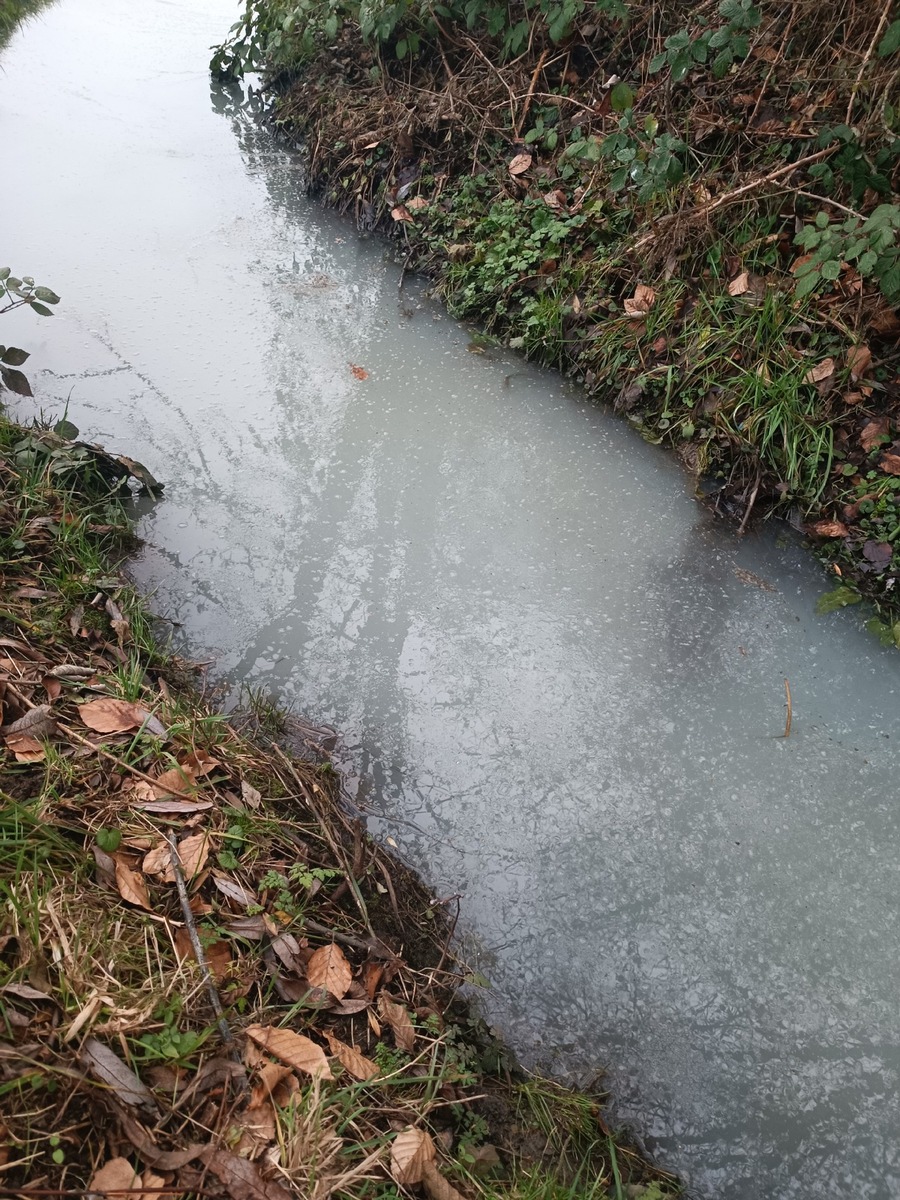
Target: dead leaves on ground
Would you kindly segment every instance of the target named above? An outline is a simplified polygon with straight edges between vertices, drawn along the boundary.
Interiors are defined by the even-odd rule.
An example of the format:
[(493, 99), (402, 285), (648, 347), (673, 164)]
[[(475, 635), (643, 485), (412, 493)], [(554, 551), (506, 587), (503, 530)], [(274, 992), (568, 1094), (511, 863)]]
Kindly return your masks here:
[(312, 1076), (329, 1080), (333, 1079), (333, 1074), (323, 1049), (309, 1038), (290, 1030), (266, 1026), (254, 1025), (246, 1029), (246, 1035), (264, 1050), (293, 1068)]
[(626, 315), (633, 318), (637, 318), (647, 315), (656, 301), (656, 293), (653, 288), (639, 283), (636, 288), (634, 294), (631, 298), (625, 299), (623, 305)]
[(343, 952), (337, 944), (333, 943), (322, 947), (315, 951), (307, 964), (306, 972), (309, 982), (315, 987), (324, 988), (339, 1000), (343, 999), (350, 987), (352, 980), (352, 969)]

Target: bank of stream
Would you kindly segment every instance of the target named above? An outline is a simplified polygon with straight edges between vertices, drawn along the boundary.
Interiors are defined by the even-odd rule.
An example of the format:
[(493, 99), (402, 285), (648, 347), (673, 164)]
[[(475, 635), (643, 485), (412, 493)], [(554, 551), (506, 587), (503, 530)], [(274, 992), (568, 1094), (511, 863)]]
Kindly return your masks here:
[[(37, 400), (19, 411), (63, 410), (86, 435), (143, 461), (168, 484), (164, 503), (136, 502), (144, 540), (135, 573), (192, 657), (212, 661), (212, 676), (235, 690), (250, 684), (341, 732), (344, 761), (375, 832), (391, 839), (442, 896), (463, 892), (461, 924), (467, 955), (492, 985), (481, 1000), (525, 1062), (581, 1079), (603, 1065), (623, 1118), (701, 1195), (817, 1197), (838, 1189), (879, 1200), (896, 1190), (897, 983), (896, 832), (893, 792), (897, 665), (848, 612), (816, 616), (821, 577), (798, 543), (760, 529), (740, 541), (695, 501), (681, 469), (566, 383), (472, 337), (406, 279), (382, 248), (304, 198), (302, 164), (246, 115), (235, 92), (208, 84), (205, 57), (231, 6), (195, 0), (178, 8), (62, 0), (15, 37), (0, 81), (6, 137), (29, 189), (5, 198), (7, 237), (30, 270), (53, 283), (68, 305), (48, 331), (12, 327), (6, 339), (29, 347)], [(784, 678), (793, 688), (793, 729), (784, 740)], [(41, 79), (42, 105), (29, 101), (33, 79)]]

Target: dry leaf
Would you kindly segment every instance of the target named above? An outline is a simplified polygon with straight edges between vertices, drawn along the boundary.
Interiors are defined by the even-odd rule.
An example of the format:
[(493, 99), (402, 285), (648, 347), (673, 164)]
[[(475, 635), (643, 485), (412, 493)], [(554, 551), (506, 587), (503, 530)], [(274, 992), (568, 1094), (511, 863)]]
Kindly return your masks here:
[(162, 815), (188, 815), (214, 808), (213, 801), (188, 800), (173, 799), (169, 800), (152, 801), (136, 804), (142, 811)]
[(188, 795), (197, 782), (191, 770), (185, 767), (176, 767), (166, 771), (157, 778), (153, 786), (157, 796), (161, 798), (172, 795)]
[(868, 454), (879, 444), (882, 438), (889, 435), (889, 421), (885, 416), (868, 422), (863, 428), (860, 434), (860, 445), (864, 452)]
[(543, 200), (549, 207), (555, 211), (565, 211), (567, 204), (567, 197), (563, 190), (558, 188), (543, 195)]
[(425, 1162), (423, 1169), (423, 1176), (422, 1180), (429, 1200), (465, 1200), (461, 1193), (447, 1180), (442, 1176), (433, 1162)]
[(220, 762), (203, 751), (195, 751), (178, 761), (181, 768), (192, 778), (202, 777), (208, 774), (213, 770), (221, 766)]
[(849, 532), (848, 527), (838, 520), (820, 520), (809, 527), (811, 532), (819, 536), (835, 538), (848, 536)]
[(817, 383), (829, 377), (834, 373), (835, 365), (834, 359), (829, 357), (810, 369), (804, 376), (804, 382), (809, 383)]
[(112, 1193), (130, 1192), (130, 1189), (134, 1188), (137, 1177), (137, 1171), (128, 1160), (122, 1157), (118, 1157), (110, 1160), (95, 1173), (91, 1180), (89, 1187), (90, 1192), (106, 1196)]
[(145, 718), (145, 711), (134, 703), (110, 697), (103, 697), (79, 706), (78, 713), (83, 724), (94, 731), (102, 733), (110, 733), (125, 732), (140, 728)]
[(241, 793), (244, 803), (249, 807), (255, 809), (259, 807), (262, 801), (262, 796), (260, 791), (242, 779), (241, 784)]
[(655, 302), (656, 296), (654, 289), (648, 286), (640, 284), (636, 287), (634, 297), (624, 300), (624, 311), (628, 316), (637, 317), (642, 316), (649, 312)]
[(33, 738), (42, 738), (51, 736), (57, 732), (56, 722), (51, 715), (51, 709), (49, 705), (42, 705), (28, 711), (22, 718), (0, 728), (0, 732), (7, 736), (11, 734), (27, 734)]
[(427, 1132), (410, 1126), (396, 1135), (391, 1147), (391, 1158), (390, 1169), (393, 1179), (402, 1186), (412, 1186), (422, 1183), (425, 1165), (434, 1161), (435, 1151), (433, 1140)]
[(257, 903), (257, 897), (255, 893), (229, 877), (217, 871), (213, 871), (213, 882), (219, 891), (229, 899), (245, 908), (252, 904)]
[(391, 209), (391, 215), (394, 221), (401, 222), (412, 222), (413, 218), (406, 205), (400, 204)]
[(428, 207), (429, 203), (424, 197), (416, 196), (407, 201), (406, 206), (409, 210), (414, 211), (421, 210)]
[(307, 1037), (286, 1029), (255, 1025), (247, 1028), (245, 1032), (255, 1043), (275, 1057), (297, 1069), (330, 1081), (333, 1076), (323, 1049)]
[(380, 1069), (372, 1060), (366, 1057), (353, 1047), (341, 1041), (329, 1032), (326, 1031), (326, 1037), (332, 1054), (336, 1056), (345, 1069), (356, 1079), (364, 1081), (375, 1077), (380, 1074)]
[(900, 455), (892, 454), (889, 453), (884, 455), (880, 461), (880, 467), (885, 473), (893, 475), (900, 475)]
[(872, 354), (868, 346), (861, 344), (851, 348), (847, 355), (847, 363), (850, 369), (851, 379), (856, 381), (865, 376), (869, 370), (872, 362)]
[(209, 834), (204, 831), (190, 836), (182, 840), (178, 845), (178, 854), (185, 878), (189, 881), (199, 874), (207, 860), (209, 852)]
[(26, 733), (14, 733), (6, 736), (5, 743), (8, 748), (13, 754), (17, 762), (26, 763), (39, 762), (44, 760), (46, 756), (46, 748), (40, 741)]
[(524, 174), (531, 167), (533, 159), (531, 155), (527, 153), (520, 153), (513, 158), (508, 167), (509, 173), (514, 177)]
[[(228, 941), (220, 939), (209, 944), (201, 943), (207, 964), (214, 978), (220, 981), (227, 975), (231, 960), (231, 951)], [(187, 959), (196, 961), (196, 956), (189, 932), (185, 926), (180, 926), (175, 934), (174, 942), (176, 953), (180, 961)]]
[(733, 297), (744, 294), (750, 290), (749, 276), (747, 272), (743, 272), (729, 283), (728, 288), (729, 295)]
[(368, 371), (362, 367), (351, 363), (350, 366), (351, 372), (355, 378), (361, 381), (368, 379), (369, 375)]
[(408, 1053), (413, 1053), (415, 1038), (415, 1033), (409, 1013), (404, 1006), (391, 1000), (383, 991), (379, 997), (378, 1011), (391, 1028), (398, 1048)]
[(265, 1179), (261, 1173), (259, 1166), (227, 1150), (210, 1148), (202, 1157), (210, 1171), (218, 1178), (233, 1200), (291, 1200), (292, 1196), (277, 1180)]
[(81, 1060), (95, 1078), (114, 1092), (116, 1100), (131, 1107), (144, 1107), (156, 1113), (157, 1107), (153, 1095), (137, 1076), (111, 1049), (94, 1037), (90, 1037), (85, 1040), (80, 1053)]
[(58, 698), (62, 691), (62, 683), (56, 678), (47, 675), (42, 678), (42, 685), (46, 692), (48, 697), (51, 702)]
[(131, 868), (129, 863), (120, 855), (112, 855), (115, 866), (115, 876), (116, 886), (122, 898), (128, 902), (152, 912), (147, 886), (142, 876)]
[(306, 971), (309, 981), (313, 986), (325, 988), (339, 1000), (343, 999), (350, 987), (352, 980), (352, 969), (342, 950), (335, 943), (317, 949), (308, 962)]

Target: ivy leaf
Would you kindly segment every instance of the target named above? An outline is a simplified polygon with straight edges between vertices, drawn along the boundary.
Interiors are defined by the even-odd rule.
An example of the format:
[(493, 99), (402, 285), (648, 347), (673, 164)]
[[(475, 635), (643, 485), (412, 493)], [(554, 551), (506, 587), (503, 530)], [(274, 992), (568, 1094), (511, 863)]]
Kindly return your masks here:
[(634, 93), (630, 86), (623, 82), (619, 82), (612, 89), (610, 93), (610, 104), (613, 110), (618, 113), (624, 112), (633, 107), (634, 99)]

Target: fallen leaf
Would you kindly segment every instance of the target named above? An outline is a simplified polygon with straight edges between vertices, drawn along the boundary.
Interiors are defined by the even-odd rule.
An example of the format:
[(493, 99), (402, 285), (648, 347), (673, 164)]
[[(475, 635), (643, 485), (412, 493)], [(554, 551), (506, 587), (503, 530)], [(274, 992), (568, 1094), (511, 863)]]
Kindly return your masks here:
[(8, 995), (12, 995), (25, 1000), (41, 1000), (45, 1001), (51, 999), (48, 993), (23, 983), (9, 983), (0, 988), (0, 993)]
[(656, 296), (654, 289), (640, 283), (636, 288), (634, 296), (624, 301), (624, 311), (628, 316), (637, 317), (642, 316), (649, 312), (655, 302)]
[(189, 881), (199, 874), (207, 860), (210, 846), (208, 833), (204, 831), (190, 836), (178, 843), (178, 854), (185, 877)]
[(42, 685), (46, 692), (48, 697), (51, 702), (57, 699), (62, 691), (62, 683), (56, 678), (47, 675), (42, 678)]
[(513, 158), (509, 164), (508, 168), (510, 175), (515, 177), (523, 174), (528, 171), (532, 164), (533, 159), (531, 155), (527, 153), (520, 153)]
[(219, 761), (202, 751), (195, 751), (179, 760), (179, 764), (185, 772), (194, 777), (203, 777), (222, 765)]
[(434, 1162), (436, 1152), (432, 1138), (426, 1131), (410, 1126), (397, 1134), (391, 1145), (391, 1156), (390, 1169), (393, 1179), (402, 1186), (414, 1186), (420, 1184), (423, 1180), (425, 1164)]
[(90, 1037), (85, 1040), (80, 1053), (80, 1058), (89, 1071), (99, 1082), (112, 1089), (117, 1100), (130, 1107), (142, 1107), (157, 1113), (156, 1103), (152, 1094), (133, 1071), (107, 1046), (94, 1037)]
[(233, 1200), (292, 1200), (292, 1194), (275, 1180), (264, 1178), (258, 1165), (224, 1149), (218, 1148), (206, 1151), (202, 1157), (209, 1170), (218, 1178)]
[(373, 1078), (380, 1074), (380, 1069), (375, 1062), (361, 1054), (358, 1050), (334, 1037), (330, 1032), (326, 1031), (326, 1037), (332, 1054), (336, 1056), (345, 1069), (356, 1079), (363, 1081)]
[(864, 426), (860, 434), (860, 445), (864, 452), (868, 454), (881, 442), (882, 438), (889, 436), (889, 421), (887, 417), (881, 417), (870, 421)]
[(157, 796), (161, 798), (172, 795), (188, 795), (197, 782), (193, 773), (186, 767), (176, 767), (163, 772), (156, 780), (153, 786)]
[[(147, 1166), (154, 1167), (163, 1171), (177, 1171), (193, 1159), (200, 1157), (212, 1148), (207, 1144), (193, 1143), (182, 1149), (173, 1151), (162, 1151), (144, 1128), (125, 1111), (117, 1113), (117, 1119), (125, 1135), (137, 1151), (140, 1158)], [(239, 1064), (231, 1064), (233, 1068), (240, 1070)]]
[(30, 600), (37, 600), (49, 598), (53, 593), (47, 591), (36, 587), (24, 586), (17, 589), (12, 595), (12, 599), (17, 600), (25, 599)]
[(136, 804), (143, 811), (163, 815), (188, 815), (214, 808), (213, 801), (188, 800), (173, 799), (169, 800), (152, 801)]
[(331, 1004), (330, 1011), (337, 1015), (352, 1015), (362, 1011), (370, 1006), (371, 1001), (367, 997), (346, 997), (342, 1000)]
[(829, 357), (823, 360), (805, 373), (803, 381), (807, 383), (817, 383), (829, 377), (834, 373), (835, 365), (834, 359)]
[(362, 367), (351, 363), (350, 366), (351, 372), (355, 378), (361, 381), (368, 379), (369, 375), (368, 371)]
[(872, 352), (866, 344), (861, 344), (851, 348), (847, 355), (847, 364), (850, 369), (851, 379), (857, 381), (868, 373), (872, 360)]
[(51, 715), (50, 705), (41, 705), (30, 710), (21, 718), (7, 725), (0, 727), (0, 732), (7, 737), (12, 734), (27, 734), (33, 738), (45, 738), (53, 735), (58, 731), (55, 721)]
[(80, 705), (77, 714), (84, 725), (96, 732), (105, 733), (125, 732), (140, 728), (145, 718), (145, 711), (134, 703), (111, 697), (103, 697)]
[(414, 211), (425, 209), (429, 206), (429, 202), (423, 197), (417, 196), (410, 199), (406, 202), (406, 206), (409, 210)]
[(865, 543), (863, 547), (863, 554), (866, 560), (880, 567), (883, 567), (890, 563), (893, 557), (893, 545), (889, 542), (878, 542), (871, 540)]
[(142, 876), (131, 868), (129, 863), (120, 855), (112, 855), (115, 866), (115, 876), (116, 886), (122, 898), (128, 902), (152, 912), (147, 886)]
[(253, 1086), (251, 1094), (251, 1107), (260, 1106), (266, 1099), (273, 1098), (276, 1090), (292, 1072), (292, 1068), (286, 1065), (265, 1061), (257, 1067), (256, 1072), (257, 1083)]
[(543, 195), (543, 202), (555, 211), (565, 211), (567, 204), (567, 197), (563, 190), (558, 188)]
[(268, 1026), (252, 1025), (245, 1030), (247, 1036), (262, 1048), (275, 1057), (297, 1069), (311, 1075), (331, 1080), (333, 1076), (323, 1049), (309, 1038), (289, 1030)]
[(415, 1033), (409, 1013), (404, 1006), (391, 1000), (383, 991), (379, 997), (378, 1011), (391, 1028), (398, 1048), (408, 1053), (412, 1053), (415, 1041)]
[(43, 761), (46, 757), (46, 747), (40, 741), (26, 733), (14, 733), (5, 736), (5, 743), (17, 762), (30, 763)]
[(750, 291), (749, 275), (747, 272), (743, 272), (729, 283), (728, 288), (729, 295), (735, 297)]
[(229, 899), (245, 908), (252, 904), (257, 903), (257, 897), (255, 893), (232, 879), (215, 870), (212, 874), (213, 882), (219, 891)]
[(166, 1189), (166, 1181), (162, 1176), (156, 1175), (152, 1170), (146, 1169), (141, 1178), (141, 1186), (144, 1190), (134, 1195), (132, 1200), (173, 1200), (177, 1193), (177, 1189)]
[(391, 215), (394, 221), (401, 222), (410, 222), (414, 219), (405, 204), (400, 204), (391, 209)]
[(255, 809), (259, 807), (262, 801), (262, 796), (260, 791), (244, 780), (241, 780), (241, 792), (244, 803), (249, 807)]
[(429, 1200), (465, 1200), (462, 1195), (439, 1171), (435, 1164), (429, 1161), (424, 1164), (423, 1169), (422, 1180)]
[(171, 850), (169, 844), (164, 840), (157, 843), (143, 858), (141, 866), (143, 874), (158, 875), (171, 874), (170, 882), (174, 882), (175, 878), (171, 862)]
[(848, 536), (849, 530), (847, 526), (838, 520), (829, 520), (825, 519), (814, 523), (809, 527), (811, 532), (822, 537), (838, 538)]
[(349, 989), (352, 979), (352, 969), (343, 952), (337, 944), (333, 943), (317, 949), (308, 962), (306, 970), (309, 981), (313, 986), (325, 988), (339, 1000), (343, 999)]
[[(208, 966), (215, 979), (221, 981), (227, 975), (231, 961), (231, 952), (228, 942), (222, 938), (207, 944), (201, 941), (203, 952)], [(184, 925), (176, 930), (174, 941), (176, 953), (180, 961), (187, 959), (197, 961), (189, 931)]]
[(110, 1160), (95, 1172), (87, 1189), (92, 1193), (108, 1196), (117, 1193), (127, 1193), (134, 1195), (133, 1189), (137, 1176), (137, 1171), (128, 1160), (122, 1157), (118, 1157)]
[(900, 475), (900, 455), (888, 453), (883, 456), (879, 465), (884, 472), (893, 475)]

